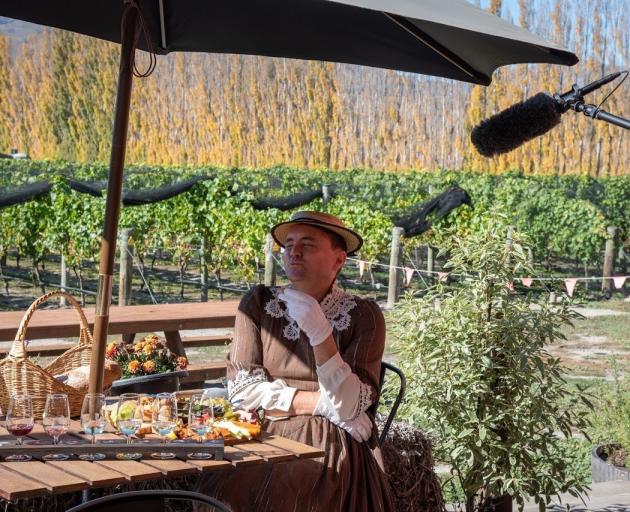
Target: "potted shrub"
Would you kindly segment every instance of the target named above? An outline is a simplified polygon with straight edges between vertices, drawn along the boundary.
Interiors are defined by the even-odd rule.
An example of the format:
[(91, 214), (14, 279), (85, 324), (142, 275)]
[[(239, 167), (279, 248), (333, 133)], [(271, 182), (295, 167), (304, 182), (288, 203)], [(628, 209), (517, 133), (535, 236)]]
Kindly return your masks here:
[(602, 383), (594, 394), (597, 396), (596, 403), (597, 414), (593, 418), (592, 437), (598, 444), (592, 451), (591, 465), (593, 481), (598, 482), (614, 480), (630, 480), (630, 381), (627, 375), (625, 377), (621, 375), (615, 363), (614, 368), (614, 379), (612, 391)]
[(114, 381), (110, 392), (115, 395), (127, 392), (146, 393), (157, 393), (165, 391), (175, 391), (179, 389), (179, 378), (187, 374), (186, 369), (188, 362), (185, 356), (179, 356), (172, 353), (156, 335), (152, 334), (134, 343), (112, 342), (106, 347), (106, 357), (117, 362), (121, 369), (122, 375), (121, 379)]
[[(529, 265), (523, 236), (515, 232), (510, 243), (506, 243), (506, 222), (496, 216), (482, 222), (477, 231), (461, 238), (452, 230), (442, 243), (442, 254), (449, 254), (446, 269), (450, 272), (452, 285), (442, 282), (418, 296), (408, 294), (394, 311), (390, 329), (394, 335), (400, 366), (408, 378), (407, 394), (400, 413), (431, 435), (436, 459), (450, 464), (451, 481), (459, 486), (465, 498), (457, 507), (470, 512), (482, 510), (511, 510), (513, 498), (521, 509), (529, 495), (543, 508), (557, 494), (568, 491), (580, 496), (586, 488), (571, 472), (562, 445), (574, 429), (583, 433), (588, 424), (588, 400), (576, 391), (573, 396), (565, 385), (563, 366), (545, 350), (545, 346), (563, 337), (559, 329), (579, 316), (566, 304), (550, 305), (544, 296), (539, 301), (526, 289), (514, 291), (514, 277), (535, 275)], [(585, 407), (574, 407), (582, 398)]]

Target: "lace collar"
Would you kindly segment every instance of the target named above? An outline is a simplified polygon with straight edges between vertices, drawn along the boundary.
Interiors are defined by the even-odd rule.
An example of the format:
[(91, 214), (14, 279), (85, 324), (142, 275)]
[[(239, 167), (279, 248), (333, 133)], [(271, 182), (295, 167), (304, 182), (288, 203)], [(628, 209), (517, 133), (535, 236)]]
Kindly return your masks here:
[[(338, 331), (342, 331), (348, 328), (352, 322), (349, 313), (356, 305), (354, 297), (346, 293), (342, 290), (334, 283), (330, 291), (323, 299), (320, 303), (320, 305), (324, 314), (334, 329)], [(283, 329), (283, 334), (286, 339), (295, 341), (300, 339), (300, 330), (294, 319), (290, 317), (287, 311), (278, 296), (279, 289), (275, 287), (270, 289), (273, 296), (265, 305), (265, 312), (273, 318), (284, 318), (287, 323)]]

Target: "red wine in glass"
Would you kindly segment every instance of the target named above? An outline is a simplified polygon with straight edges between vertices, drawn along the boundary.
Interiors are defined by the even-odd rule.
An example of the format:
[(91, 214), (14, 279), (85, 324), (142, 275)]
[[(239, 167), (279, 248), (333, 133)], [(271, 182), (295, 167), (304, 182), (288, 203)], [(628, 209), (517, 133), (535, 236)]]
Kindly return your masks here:
[[(34, 424), (32, 401), (30, 395), (17, 395), (10, 397), (9, 404), (7, 409), (6, 422), (5, 426), (8, 432), (17, 437), (17, 446), (21, 448), (23, 437), (32, 431)], [(5, 458), (6, 461), (26, 461), (31, 460), (31, 456), (24, 453), (18, 453)]]
[(6, 427), (7, 431), (18, 438), (18, 444), (22, 444), (21, 442), (21, 438), (29, 434), (32, 430), (34, 425), (32, 424), (17, 423), (19, 424), (15, 424), (7, 425)]
[[(59, 393), (54, 394), (48, 394), (46, 400), (42, 420), (45, 431), (53, 438), (53, 444), (58, 446), (60, 437), (67, 432), (70, 422), (70, 414), (68, 398), (67, 394)], [(59, 452), (44, 455), (42, 459), (46, 461), (54, 461), (67, 460), (69, 455)]]

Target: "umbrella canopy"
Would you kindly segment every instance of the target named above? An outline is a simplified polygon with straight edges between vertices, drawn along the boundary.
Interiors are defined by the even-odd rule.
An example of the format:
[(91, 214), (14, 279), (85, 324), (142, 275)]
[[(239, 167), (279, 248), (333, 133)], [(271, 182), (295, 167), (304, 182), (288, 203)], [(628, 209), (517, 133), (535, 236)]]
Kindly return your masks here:
[(89, 390), (93, 392), (101, 391), (120, 206), (134, 63), (135, 47), (163, 55), (173, 51), (202, 51), (262, 55), (349, 63), (445, 77), (488, 86), (494, 69), (511, 63), (538, 62), (572, 65), (578, 60), (574, 54), (460, 0), (233, 0), (221, 2), (206, 0), (48, 0), (3, 0), (0, 4), (0, 15), (122, 43), (104, 226), (102, 237)]
[[(164, 54), (175, 51), (191, 51), (261, 55), (349, 63), (437, 76), (486, 85), (490, 83), (493, 71), (503, 65), (527, 62), (542, 62), (570, 65), (577, 63), (578, 57), (564, 49), (461, 0), (232, 0), (228, 2), (201, 0), (137, 0), (147, 26), (148, 44), (142, 36), (138, 42), (138, 48)], [(66, 0), (59, 2), (48, 0), (23, 0), (16, 2), (3, 2), (0, 15), (64, 29), (115, 42), (121, 42), (121, 18), (124, 2), (111, 0)]]

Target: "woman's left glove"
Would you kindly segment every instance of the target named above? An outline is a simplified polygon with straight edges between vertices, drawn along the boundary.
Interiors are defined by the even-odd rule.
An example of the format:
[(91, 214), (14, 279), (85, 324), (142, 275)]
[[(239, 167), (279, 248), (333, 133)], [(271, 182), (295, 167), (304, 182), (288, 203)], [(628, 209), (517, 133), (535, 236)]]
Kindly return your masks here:
[(364, 412), (353, 420), (338, 423), (337, 425), (345, 430), (358, 442), (364, 442), (370, 439), (372, 431), (372, 423), (368, 415)]
[(289, 288), (284, 288), (278, 295), (279, 299), (285, 302), (289, 316), (294, 319), (302, 331), (304, 331), (308, 338), (311, 346), (316, 346), (325, 341), (332, 332), (332, 327), (323, 312), (317, 300), (308, 294)]
[(346, 421), (342, 421), (339, 416), (333, 408), (327, 398), (326, 394), (320, 392), (320, 398), (313, 412), (313, 416), (319, 415), (324, 417), (339, 427), (343, 429), (351, 435), (355, 441), (360, 442), (366, 441), (371, 437), (372, 431), (372, 422), (368, 415), (364, 412), (360, 414), (354, 419)]

